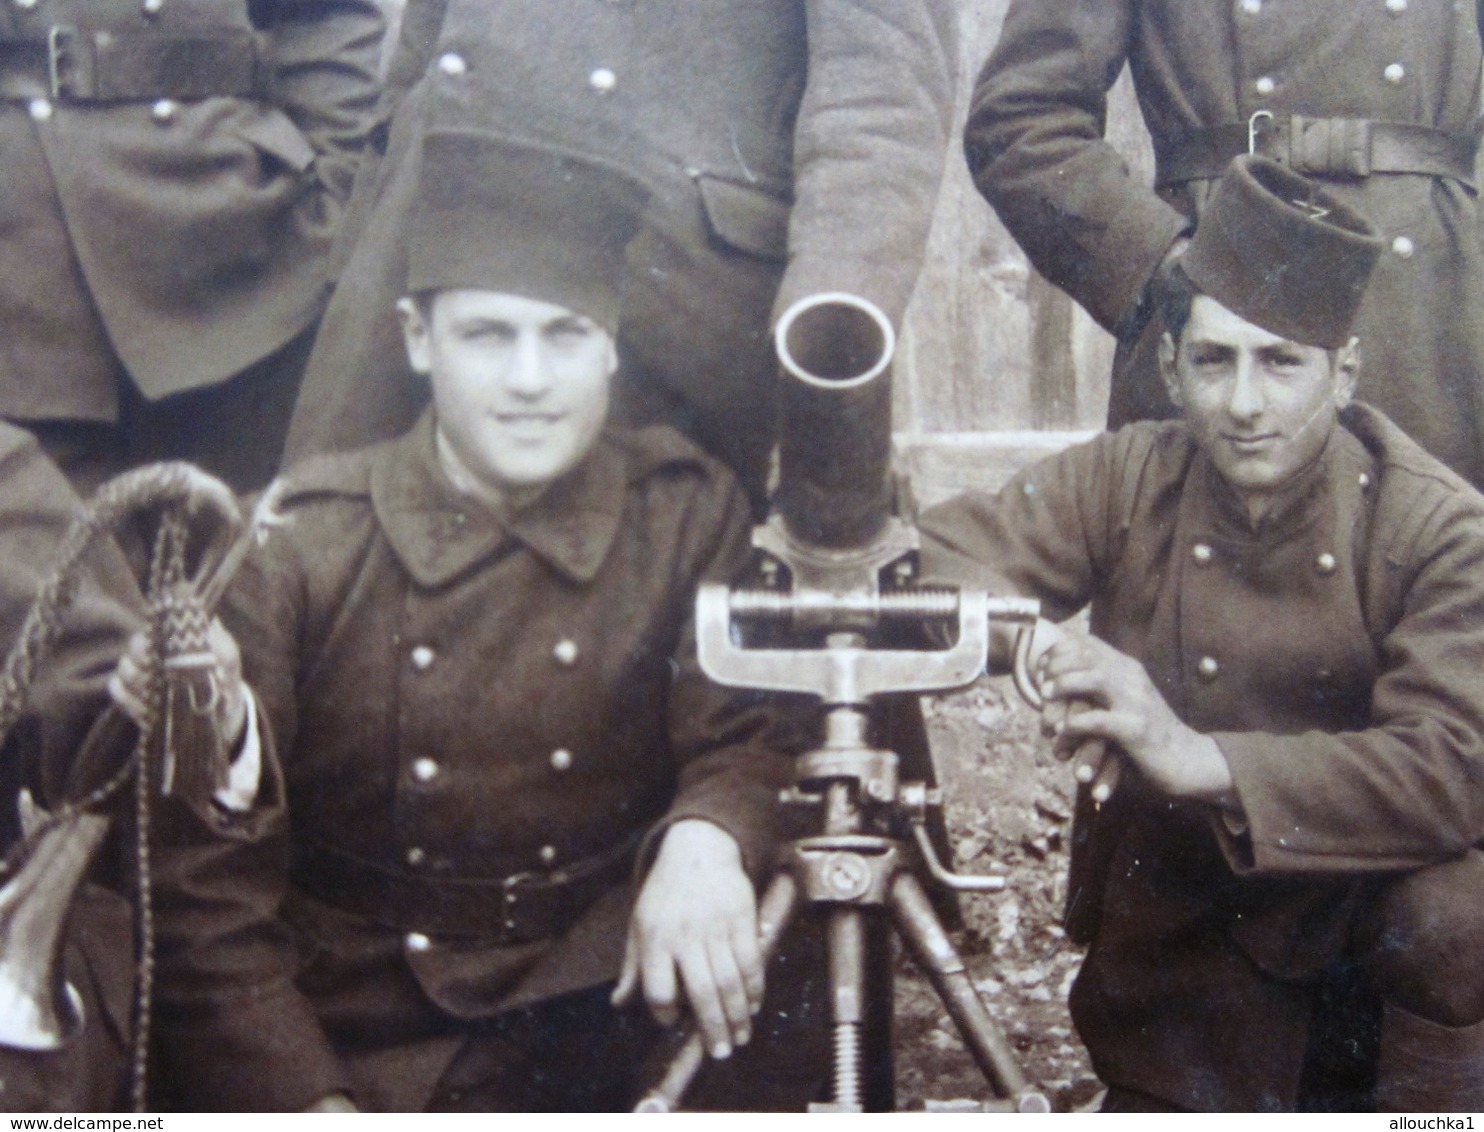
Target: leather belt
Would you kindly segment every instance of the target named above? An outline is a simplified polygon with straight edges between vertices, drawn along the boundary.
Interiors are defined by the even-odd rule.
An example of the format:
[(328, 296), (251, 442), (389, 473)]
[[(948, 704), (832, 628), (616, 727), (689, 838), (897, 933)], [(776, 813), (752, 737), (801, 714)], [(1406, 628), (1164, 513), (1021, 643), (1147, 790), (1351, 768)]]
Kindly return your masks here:
[(532, 942), (553, 937), (568, 929), (601, 895), (630, 874), (645, 831), (640, 831), (605, 852), (552, 872), (525, 872), (502, 878), (441, 878), (411, 873), (323, 846), (304, 846), (291, 878), (294, 885), (312, 898), (399, 931), (417, 931), (430, 935), (473, 937), (499, 944)]
[(0, 38), (0, 100), (52, 99), (59, 102), (84, 104), (151, 101), (167, 98), (185, 101), (221, 96), (256, 97), (265, 89), (257, 34), (245, 29), (210, 30), (195, 34), (163, 34), (158, 32), (89, 30), (60, 25), (52, 27), (45, 38)]
[(1322, 179), (1354, 180), (1377, 174), (1413, 174), (1454, 178), (1474, 187), (1477, 140), (1424, 126), (1350, 118), (1314, 118), (1297, 115), (1279, 116), (1261, 110), (1246, 124), (1234, 124), (1190, 131), (1155, 143), (1157, 184), (1162, 188), (1192, 180), (1219, 178), (1235, 156), (1250, 152), (1260, 153), (1305, 175)]

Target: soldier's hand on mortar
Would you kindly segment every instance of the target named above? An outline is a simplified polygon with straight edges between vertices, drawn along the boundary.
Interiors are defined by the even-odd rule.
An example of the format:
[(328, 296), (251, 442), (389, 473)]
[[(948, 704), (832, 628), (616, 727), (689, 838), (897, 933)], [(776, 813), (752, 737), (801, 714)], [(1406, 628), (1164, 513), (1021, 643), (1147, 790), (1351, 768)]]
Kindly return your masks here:
[(724, 1058), (751, 1038), (751, 1018), (761, 1006), (764, 981), (762, 957), (758, 947), (755, 897), (735, 840), (718, 826), (703, 820), (684, 820), (669, 828), (644, 884), (631, 921), (621, 977), (612, 997), (615, 1005), (627, 1004), (641, 986), (652, 1013), (661, 1024), (673, 1025), (680, 1013), (679, 992), (682, 985), (699, 1029), (713, 1057)]
[[(219, 733), (227, 749), (232, 750), (241, 740), (247, 719), (246, 690), (242, 680), (240, 652), (236, 642), (215, 617), (210, 624), (210, 646), (215, 664), (215, 676), (220, 694), (214, 716)], [(146, 721), (149, 693), (147, 672), (150, 643), (148, 634), (142, 631), (134, 634), (108, 685), (111, 697), (136, 724), (142, 727)]]
[(1065, 634), (1042, 655), (1035, 670), (1046, 700), (1069, 705), (1067, 712), (1056, 726), (1058, 751), (1073, 752), (1083, 766), (1102, 759), (1106, 752), (1097, 750), (1096, 741), (1119, 746), (1156, 788), (1165, 794), (1227, 805), (1234, 803), (1232, 776), (1216, 741), (1189, 728), (1174, 714), (1149, 677), (1142, 664), (1094, 636)]

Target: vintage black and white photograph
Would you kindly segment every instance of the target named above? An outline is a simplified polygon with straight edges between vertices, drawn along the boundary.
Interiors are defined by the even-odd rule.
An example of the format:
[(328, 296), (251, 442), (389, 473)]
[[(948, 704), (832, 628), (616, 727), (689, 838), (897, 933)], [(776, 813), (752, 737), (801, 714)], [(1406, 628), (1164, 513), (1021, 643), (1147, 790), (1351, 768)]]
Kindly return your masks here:
[(0, 0), (0, 1109), (12, 1113), (1390, 1113), (1465, 1118), (1484, 1113), (1484, 241), (1478, 198), (1484, 111), (1484, 0)]

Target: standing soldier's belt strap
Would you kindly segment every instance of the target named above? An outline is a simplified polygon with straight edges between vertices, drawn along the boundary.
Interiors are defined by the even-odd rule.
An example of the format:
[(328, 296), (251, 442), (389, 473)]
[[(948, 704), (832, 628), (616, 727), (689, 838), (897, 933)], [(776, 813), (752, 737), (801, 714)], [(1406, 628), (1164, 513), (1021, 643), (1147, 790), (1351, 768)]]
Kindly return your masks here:
[(224, 96), (257, 97), (265, 90), (257, 34), (245, 29), (210, 30), (192, 34), (166, 34), (149, 31), (88, 30), (59, 25), (51, 28), (46, 38), (0, 38), (0, 100), (47, 98), (60, 102), (88, 104), (153, 101), (166, 98), (185, 101)]
[(1297, 115), (1279, 117), (1262, 111), (1249, 122), (1196, 130), (1155, 142), (1157, 185), (1162, 189), (1192, 180), (1220, 178), (1234, 157), (1251, 152), (1266, 156), (1306, 176), (1324, 179), (1361, 179), (1376, 174), (1407, 174), (1450, 177), (1474, 187), (1477, 140), (1418, 125), (1349, 118), (1314, 118)]

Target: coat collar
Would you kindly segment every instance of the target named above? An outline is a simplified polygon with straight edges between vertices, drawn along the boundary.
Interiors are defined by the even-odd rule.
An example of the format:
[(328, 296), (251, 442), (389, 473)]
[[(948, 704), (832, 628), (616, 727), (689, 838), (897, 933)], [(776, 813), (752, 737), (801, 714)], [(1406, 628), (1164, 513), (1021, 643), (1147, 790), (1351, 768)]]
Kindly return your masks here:
[(430, 410), (407, 435), (389, 445), (372, 469), (370, 488), (376, 516), (399, 560), (420, 586), (442, 586), (499, 553), (521, 544), (575, 583), (589, 582), (596, 576), (617, 534), (623, 512), (629, 476), (624, 454), (605, 434), (580, 466), (557, 482), (532, 505), (516, 513), (505, 513), (457, 491), (441, 470), (435, 454), (433, 416)]
[(1244, 503), (1198, 446), (1183, 492), (1185, 507), (1204, 513), (1203, 526), (1241, 542), (1274, 547), (1302, 534), (1353, 495), (1359, 496), (1363, 472), (1372, 478), (1375, 474), (1374, 461), (1360, 440), (1342, 425), (1337, 423), (1319, 456), (1276, 494), (1268, 511), (1257, 525), (1251, 524)]

